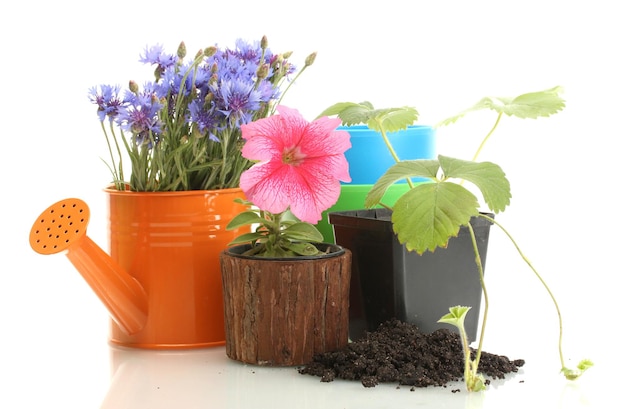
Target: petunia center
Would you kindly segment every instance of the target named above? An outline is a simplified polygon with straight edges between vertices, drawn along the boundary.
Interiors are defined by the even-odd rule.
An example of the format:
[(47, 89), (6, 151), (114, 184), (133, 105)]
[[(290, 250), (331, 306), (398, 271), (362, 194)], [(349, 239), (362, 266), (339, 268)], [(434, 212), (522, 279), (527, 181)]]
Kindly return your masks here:
[(305, 153), (302, 153), (299, 146), (295, 146), (293, 147), (285, 148), (282, 155), (282, 163), (294, 166), (299, 166), (303, 162), (306, 157)]

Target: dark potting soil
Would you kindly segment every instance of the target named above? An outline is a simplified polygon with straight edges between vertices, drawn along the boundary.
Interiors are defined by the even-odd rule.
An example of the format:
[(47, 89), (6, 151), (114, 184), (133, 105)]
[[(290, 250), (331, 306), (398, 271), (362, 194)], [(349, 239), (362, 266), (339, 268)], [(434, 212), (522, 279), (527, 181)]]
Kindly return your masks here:
[[(395, 320), (391, 320), (382, 324), (376, 331), (367, 333), (362, 339), (350, 343), (343, 349), (316, 355), (312, 362), (299, 369), (300, 374), (307, 374), (320, 377), (322, 382), (330, 382), (335, 379), (358, 380), (366, 387), (373, 387), (380, 383), (394, 383), (415, 387), (444, 386), (450, 382), (463, 380), (464, 361), (461, 340), (458, 333), (447, 329), (441, 329), (429, 334), (421, 333), (415, 325)], [(484, 375), (487, 385), (491, 379), (503, 379), (507, 373), (516, 372), (525, 362), (521, 359), (511, 360), (504, 356), (489, 353), (482, 351), (478, 371)]]

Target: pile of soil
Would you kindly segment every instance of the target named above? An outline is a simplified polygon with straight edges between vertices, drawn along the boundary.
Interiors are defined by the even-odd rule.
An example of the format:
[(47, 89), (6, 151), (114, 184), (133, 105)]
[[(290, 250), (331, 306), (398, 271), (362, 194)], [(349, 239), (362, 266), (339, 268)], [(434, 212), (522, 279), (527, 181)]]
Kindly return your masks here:
[[(380, 383), (395, 383), (414, 387), (445, 386), (450, 382), (463, 380), (464, 360), (461, 340), (459, 334), (447, 329), (441, 329), (429, 334), (421, 333), (415, 325), (395, 320), (391, 320), (382, 324), (376, 331), (367, 333), (362, 339), (350, 343), (343, 349), (316, 355), (312, 362), (299, 369), (300, 373), (321, 377), (321, 382), (330, 382), (337, 378), (348, 380), (360, 380), (364, 387), (373, 387)], [(525, 362), (521, 359), (511, 360), (505, 356), (492, 354), (482, 351), (478, 370), (485, 378), (485, 382), (489, 384), (489, 379), (503, 379), (507, 373), (516, 372)]]

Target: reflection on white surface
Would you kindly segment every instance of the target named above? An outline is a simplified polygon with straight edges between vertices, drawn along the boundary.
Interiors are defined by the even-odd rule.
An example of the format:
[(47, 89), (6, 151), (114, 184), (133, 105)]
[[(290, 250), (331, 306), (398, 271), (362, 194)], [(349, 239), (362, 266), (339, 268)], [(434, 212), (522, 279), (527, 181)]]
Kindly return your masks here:
[(467, 393), (460, 381), (446, 387), (412, 388), (393, 384), (384, 384), (365, 389), (359, 382), (337, 380), (324, 384), (316, 377), (299, 374), (296, 368), (273, 368), (253, 366), (230, 360), (226, 355), (223, 347), (182, 351), (153, 351), (111, 347), (110, 351), (112, 375), (110, 387), (100, 409), (149, 408), (330, 408), (402, 408), (406, 407), (472, 409), (479, 408), (526, 407), (540, 403), (543, 408), (583, 408), (594, 407), (598, 397), (585, 381), (574, 383), (565, 381), (559, 374), (532, 365), (502, 380), (494, 380), (485, 393)]

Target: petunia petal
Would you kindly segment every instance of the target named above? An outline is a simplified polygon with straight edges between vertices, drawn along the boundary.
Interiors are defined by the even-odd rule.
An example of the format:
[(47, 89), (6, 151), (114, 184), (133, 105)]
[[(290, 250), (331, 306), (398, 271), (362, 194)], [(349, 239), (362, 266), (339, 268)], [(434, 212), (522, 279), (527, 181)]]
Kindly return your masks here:
[(247, 124), (241, 125), (242, 137), (246, 142), (242, 149), (242, 156), (248, 159), (261, 161), (270, 160), (276, 155), (279, 155), (282, 150), (283, 143), (280, 137), (282, 130), (281, 122), (276, 115), (270, 117), (261, 119)]
[(284, 189), (282, 178), (279, 169), (282, 164), (275, 162), (269, 162), (261, 164), (256, 164), (242, 174), (240, 178), (240, 186), (249, 201), (255, 204), (259, 208), (272, 213), (280, 213), (286, 211), (290, 204), (289, 197)]
[[(242, 126), (242, 135), (246, 142), (242, 151), (246, 158), (260, 161), (241, 175), (240, 186), (250, 201), (263, 210), (273, 213), (280, 213), (289, 208), (296, 217), (305, 222), (315, 223), (321, 220), (321, 213), (337, 202), (340, 192), (340, 181), (350, 182), (348, 164), (344, 152), (351, 147), (349, 133), (335, 129), (341, 124), (341, 119), (324, 117), (311, 122), (306, 121), (297, 110), (282, 106), (277, 106), (278, 114)], [(283, 161), (283, 156), (287, 151), (292, 159)], [(293, 160), (293, 152), (297, 152), (298, 160)]]

